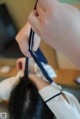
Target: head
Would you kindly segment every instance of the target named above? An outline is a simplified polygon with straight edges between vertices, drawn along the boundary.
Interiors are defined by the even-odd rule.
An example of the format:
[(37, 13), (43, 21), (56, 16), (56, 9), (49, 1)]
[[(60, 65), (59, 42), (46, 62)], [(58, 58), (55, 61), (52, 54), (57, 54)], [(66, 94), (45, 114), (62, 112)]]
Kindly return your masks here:
[(49, 109), (40, 96), (37, 89), (35, 85), (32, 81), (29, 80), (31, 79), (27, 79), (24, 77), (22, 78), (21, 78), (19, 83), (13, 90), (10, 97), (9, 104), (9, 113), (10, 119), (55, 119), (54, 116), (54, 115)]

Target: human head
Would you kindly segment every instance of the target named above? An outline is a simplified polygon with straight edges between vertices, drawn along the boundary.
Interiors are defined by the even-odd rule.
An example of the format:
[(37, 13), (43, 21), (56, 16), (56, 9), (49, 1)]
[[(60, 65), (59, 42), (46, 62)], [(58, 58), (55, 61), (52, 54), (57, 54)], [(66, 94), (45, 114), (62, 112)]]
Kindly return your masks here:
[(9, 115), (10, 119), (53, 119), (55, 118), (54, 115), (49, 109), (40, 96), (37, 89), (35, 85), (32, 81), (29, 80), (31, 79), (27, 79), (24, 77), (22, 78), (21, 78), (19, 83), (13, 90), (10, 97), (9, 104)]

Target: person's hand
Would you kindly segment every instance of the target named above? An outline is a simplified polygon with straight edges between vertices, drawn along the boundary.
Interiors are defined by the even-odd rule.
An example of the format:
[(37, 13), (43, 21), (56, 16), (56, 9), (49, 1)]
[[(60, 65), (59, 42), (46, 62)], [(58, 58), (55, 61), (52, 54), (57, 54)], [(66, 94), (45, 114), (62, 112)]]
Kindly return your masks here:
[(37, 87), (38, 90), (40, 90), (46, 87), (47, 86), (51, 85), (50, 84), (49, 82), (45, 81), (42, 79), (33, 74), (29, 74), (29, 76), (30, 80), (34, 82), (34, 83)]
[[(28, 44), (29, 40), (29, 36), (31, 27), (29, 23), (27, 23), (21, 30), (17, 35), (16, 37), (16, 41), (17, 41), (20, 48), (20, 49), (25, 56), (30, 57), (30, 54), (28, 50), (29, 48)], [(40, 38), (36, 33), (34, 36), (34, 40), (33, 49), (31, 50), (36, 51), (39, 46), (40, 42)]]
[[(80, 32), (80, 13), (78, 9), (72, 6), (65, 3), (64, 4), (59, 2), (60, 1), (54, 0), (38, 0), (38, 2), (36, 10), (32, 11), (29, 17), (29, 22), (31, 25), (33, 29), (44, 41), (57, 50), (61, 51), (62, 52), (70, 58), (75, 62), (79, 64), (80, 64)], [(79, 61), (79, 62), (77, 61), (78, 59)]]
[(56, 0), (38, 0), (38, 1), (37, 5), (36, 10), (32, 11), (29, 17), (29, 22), (31, 25), (33, 29), (42, 39), (53, 47), (57, 49), (61, 49), (61, 45), (62, 46), (64, 47), (65, 43), (67, 46), (66, 41), (67, 40), (74, 38), (77, 25), (76, 27), (75, 23), (78, 22), (80, 22), (80, 19), (77, 18), (77, 15), (78, 17), (80, 13), (79, 12), (76, 8), (70, 5), (66, 4), (60, 3)]

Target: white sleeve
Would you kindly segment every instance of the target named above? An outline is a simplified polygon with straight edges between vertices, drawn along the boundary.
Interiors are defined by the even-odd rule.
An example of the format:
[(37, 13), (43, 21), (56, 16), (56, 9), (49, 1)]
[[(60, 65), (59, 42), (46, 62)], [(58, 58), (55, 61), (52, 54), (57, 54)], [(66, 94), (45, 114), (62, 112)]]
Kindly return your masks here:
[[(48, 103), (46, 103), (48, 107), (52, 110), (53, 113), (54, 111), (55, 115), (56, 115), (61, 119), (63, 118), (61, 117), (64, 117), (63, 119), (68, 119), (68, 116), (73, 118), (74, 119), (79, 119), (80, 118), (80, 105), (76, 98), (71, 94), (67, 92), (63, 91), (61, 92), (64, 92), (66, 97), (69, 101), (70, 104), (66, 103), (65, 98), (61, 95), (60, 95), (55, 98), (54, 99), (55, 95), (56, 95), (60, 93), (61, 89), (62, 88), (53, 82), (52, 84), (40, 90), (39, 93), (43, 99), (45, 103), (46, 102)], [(66, 112), (66, 114), (68, 114), (65, 118), (65, 112)], [(78, 116), (79, 118), (74, 118)], [(72, 106), (69, 106), (70, 105)], [(65, 110), (64, 109), (65, 107)], [(62, 112), (64, 113), (61, 113)]]
[(8, 78), (0, 82), (0, 101), (5, 100), (9, 100), (10, 94), (14, 86), (19, 82), (19, 78), (23, 76), (23, 72), (21, 71), (19, 71), (16, 76)]
[(49, 86), (47, 86), (44, 88), (40, 90), (39, 89), (39, 94), (40, 94), (44, 101), (46, 101), (52, 97), (53, 97), (58, 94), (59, 94), (62, 88), (60, 87), (62, 86), (58, 86), (56, 83), (52, 82)]
[(80, 104), (74, 95), (70, 94), (70, 98), (73, 103), (74, 101), (74, 103), (76, 106), (80, 114)]

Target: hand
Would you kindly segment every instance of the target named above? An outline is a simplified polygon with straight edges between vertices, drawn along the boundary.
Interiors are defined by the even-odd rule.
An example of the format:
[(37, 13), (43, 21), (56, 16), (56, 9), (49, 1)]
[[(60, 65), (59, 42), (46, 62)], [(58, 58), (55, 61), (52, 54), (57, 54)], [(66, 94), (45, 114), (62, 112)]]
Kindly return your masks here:
[(74, 23), (78, 21), (79, 23), (79, 19), (75, 18), (79, 15), (80, 15), (79, 11), (74, 7), (70, 5), (66, 4), (59, 3), (57, 0), (39, 0), (38, 4), (37, 2), (37, 6), (36, 10), (32, 11), (29, 17), (29, 21), (34, 31), (42, 38), (43, 38), (43, 40), (53, 47), (57, 49), (61, 49), (60, 45), (61, 46), (64, 46), (66, 44), (66, 40), (70, 40), (68, 39), (75, 37), (73, 36), (75, 33), (76, 29), (75, 29), (76, 27)]
[(37, 87), (38, 90), (40, 90), (47, 86), (51, 85), (49, 84), (51, 83), (47, 82), (33, 74), (30, 74), (29, 76), (30, 80), (34, 82), (34, 83)]
[(44, 41), (57, 50), (58, 50), (62, 52), (66, 55), (73, 61), (77, 64), (80, 65), (80, 33), (80, 13), (78, 9), (72, 6), (65, 3), (64, 4), (59, 2), (60, 1), (54, 0), (38, 0), (37, 9), (31, 12), (31, 13), (29, 17), (29, 22), (31, 25), (33, 29)]
[[(29, 40), (29, 36), (31, 27), (29, 23), (27, 23), (21, 30), (16, 37), (16, 41), (17, 41), (20, 48), (22, 52), (25, 56), (30, 57), (31, 56), (28, 50), (29, 48), (28, 44)], [(38, 35), (35, 34), (34, 36), (34, 40), (33, 49), (31, 50), (36, 51), (38, 48), (40, 43), (40, 39)]]

